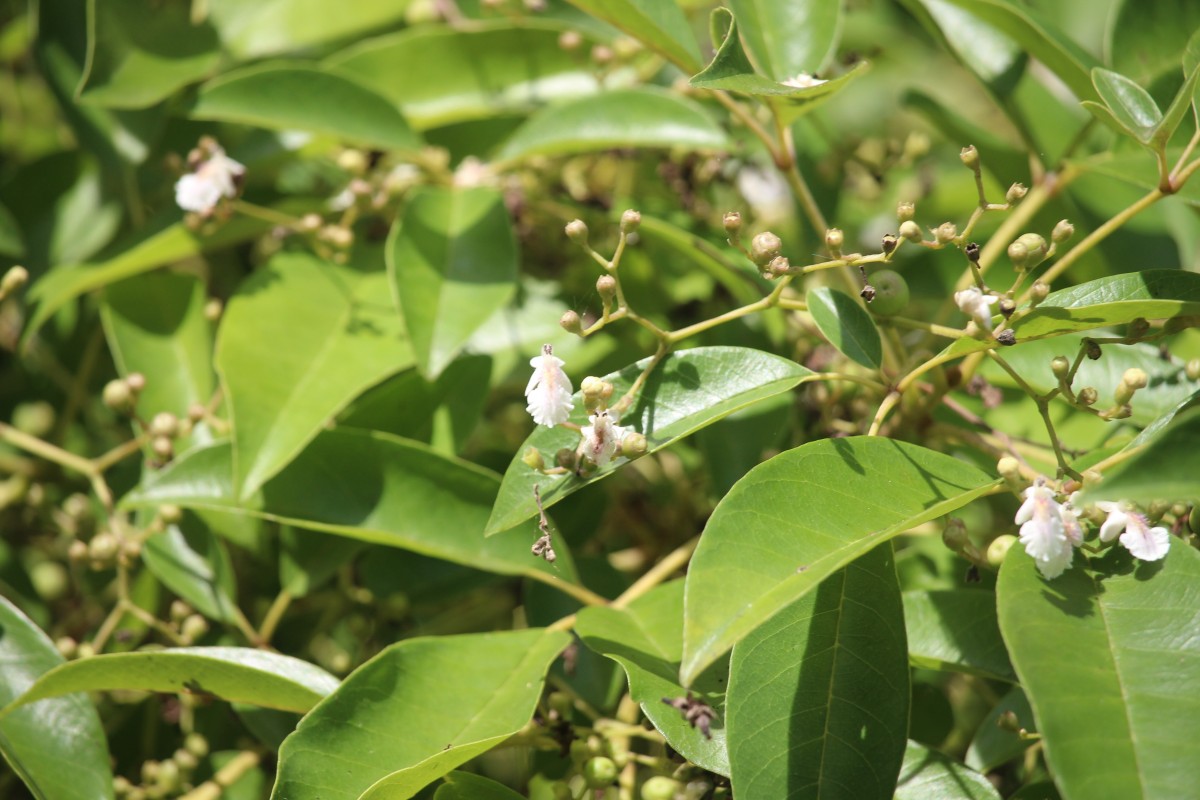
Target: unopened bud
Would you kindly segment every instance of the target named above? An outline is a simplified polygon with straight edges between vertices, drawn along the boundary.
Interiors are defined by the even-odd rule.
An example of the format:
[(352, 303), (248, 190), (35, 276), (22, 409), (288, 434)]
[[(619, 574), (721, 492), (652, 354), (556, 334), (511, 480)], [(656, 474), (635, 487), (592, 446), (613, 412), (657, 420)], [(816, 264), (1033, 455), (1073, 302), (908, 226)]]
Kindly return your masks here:
[(1192, 381), (1200, 380), (1200, 358), (1195, 358), (1188, 361), (1185, 366), (1185, 373), (1188, 379)]
[(583, 37), (578, 31), (572, 30), (562, 32), (558, 39), (558, 46), (565, 51), (573, 51), (578, 49), (583, 43)]
[(724, 228), (731, 241), (735, 242), (739, 239), (742, 226), (742, 219), (740, 213), (736, 211), (731, 211), (724, 214), (723, 221)]
[(155, 415), (151, 421), (149, 427), (149, 431), (152, 436), (161, 436), (171, 438), (175, 437), (179, 431), (179, 420), (173, 413), (163, 411)]
[(522, 461), (533, 470), (540, 471), (544, 469), (545, 463), (542, 455), (536, 447), (528, 447), (525, 451), (522, 457)]
[(643, 434), (636, 432), (630, 432), (625, 434), (621, 441), (621, 451), (623, 456), (631, 460), (645, 454), (648, 448), (648, 443), (646, 438)]
[(1009, 456), (1004, 456), (997, 461), (997, 473), (1011, 484), (1019, 484), (1021, 480), (1020, 464), (1016, 458)]
[(1039, 280), (1034, 282), (1030, 290), (1031, 304), (1035, 306), (1045, 300), (1049, 293), (1051, 287), (1043, 281)]
[(177, 624), (180, 623), (189, 616), (195, 612), (186, 602), (177, 599), (172, 602), (169, 608), (169, 614), (171, 621)]
[(173, 455), (173, 444), (171, 438), (164, 436), (155, 436), (152, 440), (152, 449), (155, 454), (160, 460), (165, 461), (170, 460)]
[(968, 543), (968, 535), (965, 525), (960, 518), (949, 517), (946, 522), (942, 537), (944, 544), (953, 551), (958, 552)]
[(88, 556), (89, 550), (88, 546), (85, 542), (78, 540), (73, 540), (68, 548), (68, 558), (74, 562), (83, 562)]
[(1082, 404), (1086, 406), (1093, 406), (1098, 400), (1098, 391), (1093, 387), (1086, 387), (1077, 394), (1077, 400)]
[(611, 275), (605, 274), (597, 278), (596, 285), (596, 289), (602, 300), (607, 303), (612, 301), (616, 294), (616, 279)]
[(1003, 562), (1006, 555), (1013, 545), (1017, 540), (1016, 536), (1009, 534), (1004, 534), (995, 538), (988, 546), (986, 556), (988, 563), (995, 568), (999, 568)]
[(165, 504), (158, 507), (158, 516), (162, 519), (165, 524), (170, 525), (178, 524), (182, 520), (183, 512), (180, 506), (173, 504)]
[(1138, 339), (1144, 337), (1149, 331), (1150, 325), (1147, 319), (1139, 317), (1130, 322), (1129, 326), (1126, 333), (1127, 338), (1134, 339)]
[(1027, 255), (1024, 264), (1025, 269), (1031, 269), (1042, 262), (1045, 259), (1048, 252), (1048, 246), (1044, 238), (1038, 234), (1034, 233), (1025, 233), (1015, 241), (1026, 248)]
[(602, 66), (611, 62), (615, 55), (614, 50), (606, 45), (599, 44), (594, 46), (591, 52), (591, 58), (596, 64)]
[(919, 225), (910, 219), (902, 222), (899, 228), (899, 235), (904, 238), (915, 243), (920, 243), (923, 239), (923, 233)]
[(202, 637), (209, 629), (209, 625), (206, 619), (202, 615), (195, 614), (184, 619), (181, 625), (180, 630), (182, 637), (189, 642), (193, 642)]
[(223, 311), (223, 302), (218, 298), (209, 298), (205, 303), (203, 309), (203, 314), (206, 320), (210, 322), (217, 322), (220, 318)]
[(1018, 182), (1011, 185), (1006, 193), (1006, 202), (1012, 204), (1018, 202), (1026, 196), (1028, 189), (1022, 184)]
[(600, 378), (593, 376), (587, 376), (582, 381), (580, 385), (581, 392), (585, 401), (596, 401), (600, 398), (604, 383)]
[(135, 372), (126, 376), (125, 381), (131, 391), (137, 394), (143, 391), (146, 386), (146, 378), (142, 373)]
[(1006, 710), (997, 718), (997, 727), (1001, 729), (1014, 733), (1018, 733), (1022, 729), (1018, 718), (1015, 712), (1011, 710)]
[(568, 223), (564, 229), (566, 235), (573, 241), (582, 245), (586, 244), (588, 240), (588, 227), (581, 219), (575, 219)]
[(1000, 313), (1007, 319), (1013, 314), (1016, 308), (1016, 304), (1011, 298), (1005, 297), (1001, 297), (999, 301), (998, 306)]
[(1018, 240), (1011, 243), (1007, 249), (1007, 253), (1015, 268), (1019, 271), (1023, 271), (1026, 267), (1029, 256), (1028, 248)]
[(195, 755), (183, 748), (179, 748), (174, 753), (171, 760), (175, 763), (182, 772), (189, 773), (193, 771), (198, 767), (199, 761)]
[(1122, 378), (1122, 382), (1135, 390), (1145, 388), (1148, 384), (1148, 377), (1144, 370), (1137, 368), (1130, 368), (1125, 371)]
[(630, 209), (623, 212), (620, 222), (620, 230), (624, 233), (630, 233), (636, 230), (639, 226), (641, 222), (641, 215), (639, 211)]
[(1063, 243), (1070, 239), (1074, 234), (1075, 228), (1069, 221), (1064, 219), (1058, 222), (1052, 230), (1051, 238), (1054, 243)]
[(980, 161), (978, 152), (974, 145), (969, 145), (961, 149), (960, 154), (960, 159), (963, 164), (974, 171), (978, 170)]
[(70, 637), (61, 637), (55, 641), (55, 646), (59, 653), (66, 659), (70, 659), (74, 657), (77, 651), (78, 646), (78, 642), (74, 639)]
[(208, 754), (209, 750), (209, 744), (206, 738), (201, 734), (193, 732), (185, 736), (184, 746), (187, 750), (197, 757), (202, 758)]
[(897, 236), (893, 234), (885, 234), (882, 239), (881, 247), (883, 254), (891, 254), (896, 248), (899, 240)]
[(101, 531), (94, 536), (88, 546), (88, 555), (95, 565), (102, 566), (111, 562), (117, 554), (119, 549), (119, 542), (115, 535), (108, 531)]
[(1051, 365), (1052, 371), (1057, 378), (1062, 379), (1068, 375), (1070, 368), (1070, 363), (1068, 359), (1062, 356), (1057, 356), (1052, 360)]
[(578, 313), (572, 310), (568, 310), (561, 316), (559, 324), (562, 328), (568, 332), (579, 335), (583, 330), (582, 321)]
[(836, 256), (840, 256), (841, 251), (844, 241), (844, 235), (842, 230), (837, 228), (827, 229), (825, 236), (825, 242), (831, 253)]
[(25, 267), (17, 265), (10, 268), (0, 280), (0, 297), (6, 296), (18, 290), (28, 282), (29, 274)]
[(908, 201), (899, 202), (896, 209), (896, 216), (898, 221), (902, 223), (913, 219), (915, 212), (915, 203)]
[(365, 173), (368, 167), (368, 160), (366, 154), (357, 149), (346, 149), (339, 154), (337, 158), (337, 163), (340, 168), (355, 175), (360, 175)]
[(941, 244), (948, 244), (954, 241), (958, 234), (957, 228), (955, 224), (951, 222), (945, 222), (937, 227), (934, 231), (934, 237), (937, 242)]
[(300, 225), (303, 230), (314, 232), (318, 230), (323, 223), (322, 217), (316, 213), (309, 213), (302, 216)]
[(769, 231), (764, 231), (754, 236), (751, 243), (750, 254), (752, 261), (760, 267), (766, 267), (772, 260), (781, 255), (782, 241), (777, 235)]
[(788, 274), (791, 268), (790, 262), (788, 258), (784, 256), (778, 256), (772, 260), (768, 266), (767, 271), (769, 277), (781, 277)]
[(610, 399), (614, 393), (615, 389), (614, 385), (610, 382), (606, 381), (601, 381), (600, 388), (600, 397), (606, 401)]
[(977, 242), (971, 242), (966, 245), (964, 252), (969, 261), (976, 264), (978, 263), (981, 255), (981, 249)]
[(321, 229), (318, 235), (321, 239), (329, 243), (338, 248), (347, 248), (352, 245), (354, 236), (352, 231), (347, 227), (340, 225), (328, 225)]
[(127, 412), (133, 408), (134, 396), (127, 383), (120, 379), (107, 382), (102, 392), (103, 401), (108, 407), (120, 412)]

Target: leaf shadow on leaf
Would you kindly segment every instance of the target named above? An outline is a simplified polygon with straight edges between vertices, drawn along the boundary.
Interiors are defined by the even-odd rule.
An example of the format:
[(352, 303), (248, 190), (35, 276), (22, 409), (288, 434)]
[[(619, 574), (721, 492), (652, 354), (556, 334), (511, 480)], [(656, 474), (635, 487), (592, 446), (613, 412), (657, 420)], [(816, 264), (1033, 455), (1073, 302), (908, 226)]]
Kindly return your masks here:
[[(455, 269), (460, 265), (454, 257), (453, 240), (469, 242), (478, 240), (485, 241), (491, 236), (490, 230), (496, 225), (496, 207), (481, 204), (470, 218), (456, 219), (457, 224), (450, 233), (453, 238), (447, 239), (446, 220), (436, 214), (427, 219), (418, 214), (407, 215), (404, 219), (405, 225), (402, 232), (408, 243), (428, 264), (441, 264), (445, 261), (446, 273), (444, 277), (458, 283), (495, 284), (505, 285), (511, 282), (508, 278), (498, 279), (486, 270), (475, 268), (468, 253), (466, 269)], [(454, 207), (461, 212), (464, 204), (460, 203)], [(501, 206), (500, 212), (506, 213)], [(476, 230), (483, 230), (482, 235)]]
[[(660, 363), (650, 374), (643, 389), (638, 395), (636, 404), (629, 416), (636, 419), (642, 419), (644, 414), (643, 433), (657, 429), (655, 415), (658, 405), (653, 404), (653, 399), (659, 396), (661, 387), (667, 383), (680, 385), (689, 390), (697, 390), (701, 388), (699, 372), (693, 364), (684, 362), (678, 364), (676, 368), (668, 374)], [(622, 377), (626, 377), (627, 372), (629, 380), (636, 380), (639, 369), (634, 365), (622, 372)], [(655, 442), (655, 437), (649, 436), (651, 441)]]

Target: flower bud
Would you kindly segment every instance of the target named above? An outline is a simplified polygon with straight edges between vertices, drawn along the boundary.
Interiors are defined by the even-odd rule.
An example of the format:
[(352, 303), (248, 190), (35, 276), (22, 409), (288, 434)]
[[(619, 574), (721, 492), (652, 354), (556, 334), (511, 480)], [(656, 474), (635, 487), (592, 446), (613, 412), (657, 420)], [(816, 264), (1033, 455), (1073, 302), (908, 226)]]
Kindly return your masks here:
[(1185, 366), (1185, 373), (1187, 378), (1192, 381), (1200, 380), (1200, 358), (1195, 358), (1188, 361)]
[(88, 557), (89, 551), (87, 543), (79, 540), (73, 540), (68, 547), (68, 558), (74, 562), (82, 562)]
[(209, 744), (206, 738), (201, 734), (194, 732), (188, 734), (184, 740), (184, 747), (190, 752), (198, 758), (202, 758), (208, 754), (209, 750)]
[(1034, 282), (1030, 290), (1031, 304), (1035, 306), (1045, 300), (1049, 293), (1049, 285), (1043, 281), (1039, 280)]
[(564, 229), (566, 235), (573, 241), (584, 246), (588, 240), (588, 227), (581, 219), (575, 219), (568, 223)]
[(882, 239), (881, 245), (881, 249), (884, 254), (891, 254), (896, 248), (898, 244), (898, 237), (893, 234), (885, 234)]
[(620, 222), (620, 230), (624, 233), (630, 233), (637, 230), (641, 222), (641, 215), (639, 211), (633, 209), (629, 209), (623, 212)]
[(197, 768), (199, 761), (195, 755), (183, 748), (179, 748), (174, 753), (171, 760), (175, 763), (182, 772), (189, 773), (193, 771)]
[[(1045, 259), (1048, 252), (1048, 245), (1043, 237), (1035, 233), (1025, 233), (1015, 241), (1026, 248), (1027, 255), (1024, 265), (1026, 269), (1031, 269), (1042, 262)], [(1010, 247), (1010, 257), (1011, 255), (1011, 245)]]
[(923, 233), (919, 225), (910, 219), (902, 222), (899, 228), (899, 235), (904, 238), (915, 243), (920, 243), (923, 239)]
[(596, 290), (605, 303), (611, 302), (616, 293), (616, 279), (611, 275), (605, 274), (597, 278), (596, 285)]
[(627, 432), (621, 441), (621, 451), (623, 456), (631, 460), (645, 454), (648, 448), (648, 442), (643, 434), (636, 432)]
[(1077, 400), (1082, 404), (1086, 406), (1092, 406), (1098, 401), (1098, 391), (1093, 387), (1086, 387), (1077, 394)]
[(1018, 182), (1012, 184), (1006, 192), (1006, 203), (1013, 204), (1018, 202), (1026, 196), (1028, 189), (1022, 184)]
[(583, 44), (583, 37), (578, 31), (572, 30), (562, 32), (558, 39), (558, 45), (560, 49), (570, 52), (578, 49)]
[(209, 629), (209, 625), (206, 619), (202, 616), (198, 614), (194, 614), (183, 620), (180, 629), (181, 634), (184, 639), (190, 642), (194, 642), (205, 635)]
[(825, 241), (826, 245), (832, 254), (839, 257), (844, 241), (844, 235), (842, 230), (837, 228), (827, 229), (825, 236)]
[(25, 267), (17, 265), (10, 268), (0, 280), (0, 297), (4, 297), (18, 290), (28, 282), (29, 274)]
[(1016, 458), (1009, 456), (1004, 456), (997, 461), (997, 471), (1000, 476), (1011, 482), (1021, 482), (1020, 464)]
[(163, 411), (157, 414), (152, 419), (149, 426), (149, 431), (152, 436), (161, 436), (172, 438), (178, 434), (179, 430), (179, 420), (173, 413)]
[(135, 394), (142, 392), (145, 388), (146, 384), (146, 378), (142, 373), (134, 372), (125, 377), (125, 381), (131, 391)]
[(987, 560), (990, 565), (996, 568), (1000, 567), (1007, 553), (1017, 540), (1016, 536), (1009, 534), (1004, 534), (997, 537), (989, 544), (986, 555)]
[(614, 58), (615, 54), (612, 48), (606, 45), (598, 44), (592, 48), (591, 55), (592, 61), (598, 65), (603, 66), (611, 62)]
[(559, 324), (562, 328), (568, 332), (578, 335), (582, 334), (583, 330), (582, 321), (578, 313), (572, 310), (568, 310), (561, 316)]
[(934, 237), (937, 242), (944, 245), (953, 242), (958, 234), (957, 228), (955, 224), (951, 222), (945, 222), (937, 227), (934, 231)]
[(522, 461), (533, 470), (540, 471), (544, 469), (545, 463), (541, 453), (537, 448), (532, 446), (526, 449), (522, 457)]
[(75, 656), (78, 646), (78, 642), (74, 639), (70, 637), (61, 637), (54, 642), (56, 648), (62, 657), (69, 660)]
[(169, 608), (169, 616), (172, 622), (178, 624), (195, 612), (186, 602), (177, 599), (172, 602)]
[(1141, 368), (1130, 368), (1125, 371), (1122, 378), (1122, 382), (1135, 389), (1145, 388), (1148, 384), (1148, 376)]
[(1051, 365), (1052, 371), (1057, 378), (1062, 379), (1068, 375), (1070, 368), (1070, 363), (1068, 359), (1062, 356), (1057, 356), (1052, 360)]
[(913, 219), (915, 212), (915, 204), (909, 200), (898, 203), (896, 210), (897, 221), (902, 223)]
[(595, 403), (601, 398), (601, 394), (603, 390), (604, 383), (600, 378), (593, 376), (587, 376), (581, 381), (580, 388), (585, 403)]
[(316, 213), (306, 213), (301, 219), (300, 226), (304, 231), (315, 232), (320, 228), (323, 222), (322, 217)]
[(106, 384), (102, 392), (103, 402), (114, 411), (127, 412), (133, 408), (134, 400), (134, 395), (127, 382), (119, 379), (110, 381)]
[(943, 542), (951, 550), (958, 552), (968, 543), (968, 535), (965, 525), (961, 519), (953, 517), (947, 519), (942, 535)]
[(173, 455), (173, 444), (171, 438), (164, 436), (156, 436), (152, 438), (152, 450), (158, 458), (164, 461), (170, 460)]
[(1007, 249), (1007, 253), (1015, 268), (1019, 271), (1025, 270), (1029, 255), (1028, 248), (1018, 240), (1010, 244)]
[(1054, 243), (1061, 243), (1065, 242), (1071, 238), (1075, 232), (1075, 228), (1069, 221), (1064, 219), (1058, 222), (1052, 230), (1051, 238)]
[(94, 566), (103, 566), (113, 561), (119, 551), (119, 542), (115, 535), (108, 531), (101, 531), (94, 536), (88, 546), (88, 555)]
[(736, 242), (740, 236), (740, 232), (742, 227), (742, 219), (740, 213), (736, 211), (731, 211), (724, 214), (723, 221), (724, 228), (731, 241)]
[(770, 278), (775, 277), (781, 277), (788, 274), (791, 268), (790, 262), (788, 258), (784, 256), (779, 256), (771, 260), (766, 271), (766, 277)]
[(180, 506), (173, 504), (165, 504), (158, 507), (158, 516), (168, 525), (178, 524), (182, 519), (183, 513)]
[(585, 763), (583, 770), (584, 779), (588, 787), (594, 789), (600, 789), (612, 785), (616, 780), (618, 771), (615, 763), (607, 757), (593, 757)]
[(960, 154), (960, 159), (962, 163), (970, 169), (974, 171), (978, 170), (980, 161), (978, 152), (974, 145), (969, 145), (961, 149)]
[(782, 241), (777, 235), (769, 231), (764, 231), (754, 236), (751, 243), (750, 254), (752, 260), (758, 267), (765, 267), (775, 258), (781, 255)]
[(223, 302), (218, 298), (209, 298), (205, 303), (203, 307), (203, 315), (207, 321), (216, 323), (219, 320), (223, 311)]

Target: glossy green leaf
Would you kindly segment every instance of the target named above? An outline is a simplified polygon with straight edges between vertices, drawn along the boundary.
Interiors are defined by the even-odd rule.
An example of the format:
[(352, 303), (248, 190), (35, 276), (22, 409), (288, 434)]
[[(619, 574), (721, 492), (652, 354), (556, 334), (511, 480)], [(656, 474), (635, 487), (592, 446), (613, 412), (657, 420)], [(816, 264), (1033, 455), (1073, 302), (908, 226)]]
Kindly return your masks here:
[(1082, 501), (1089, 502), (1100, 500), (1127, 501), (1145, 505), (1156, 500), (1181, 501), (1200, 501), (1200, 431), (1200, 411), (1190, 410), (1175, 419), (1133, 455), (1105, 473), (1103, 482), (1085, 491)]
[(528, 552), (538, 533), (532, 522), (501, 537), (483, 539), (482, 532), (499, 485), (495, 474), (469, 463), (435, 454), (426, 446), (385, 434), (352, 429), (337, 429), (320, 433), (295, 460), (244, 502), (236, 498), (230, 478), (230, 449), (226, 442), (192, 451), (161, 471), (123, 501), (130, 507), (151, 507), (170, 502), (184, 507), (245, 513), (371, 543), (401, 548), (483, 570), (544, 580), (550, 575), (573, 576), (569, 555), (560, 541), (555, 544), (559, 557), (556, 570)]
[[(947, 0), (901, 0), (901, 4), (910, 10), (942, 45), (953, 54), (962, 65), (979, 77), (983, 83), (1000, 97), (1009, 95), (1023, 71), (1027, 56), (1021, 46), (1009, 36), (984, 21), (967, 9), (955, 5)], [(974, 139), (965, 139), (976, 143), (980, 150), (991, 158), (991, 148), (986, 149)]]
[(1024, 692), (1019, 686), (1015, 686), (997, 703), (980, 724), (969, 746), (965, 759), (967, 766), (979, 772), (989, 772), (1021, 755), (1024, 751), (1035, 743), (1036, 739), (1020, 737), (1018, 733), (1000, 725), (1001, 717), (1011, 711), (1016, 718), (1017, 724), (1028, 732), (1036, 733), (1037, 729), (1033, 713)]
[(815, 441), (781, 454), (750, 471), (722, 500), (708, 521), (688, 571), (682, 676), (686, 685), (708, 665), (772, 617), (820, 584), (824, 579), (874, 547), (915, 526), (948, 513), (989, 492), (995, 483), (989, 476), (959, 460), (913, 445), (872, 436)]
[(1151, 144), (1153, 148), (1165, 149), (1173, 135), (1189, 111), (1193, 108), (1195, 96), (1200, 84), (1200, 63), (1184, 74), (1186, 78), (1184, 83), (1176, 93), (1153, 134)]
[[(1075, 332), (1128, 323), (1138, 318), (1153, 320), (1200, 315), (1200, 275), (1180, 270), (1150, 270), (1105, 277), (1052, 293), (1034, 311), (1019, 311), (1012, 324), (1017, 343)], [(940, 354), (940, 358), (947, 360), (994, 347), (994, 342), (965, 337), (955, 341)]]
[(1148, 443), (1162, 430), (1184, 412), (1200, 405), (1200, 387), (1184, 397), (1174, 406), (1164, 412), (1143, 428), (1130, 444), (1132, 447)]
[(188, 115), (195, 119), (240, 123), (276, 130), (300, 130), (332, 136), (345, 141), (371, 147), (412, 151), (419, 149), (420, 142), (401, 113), (383, 97), (351, 79), (332, 71), (297, 62), (274, 62), (246, 67), (226, 73), (202, 86)]
[(394, 296), (398, 298), (417, 362), (426, 375), (436, 379), (488, 317), (509, 303), (517, 289), (518, 253), (512, 225), (501, 192), (490, 188), (452, 188), (430, 187), (413, 194), (392, 230), (387, 247), (387, 263)]
[(297, 253), (280, 255), (245, 281), (228, 304), (219, 331), (215, 359), (230, 410), (235, 452), (235, 483), (246, 497), (291, 460), (329, 420), (362, 391), (412, 364), (412, 353), (402, 334), (402, 321), (388, 302), (386, 273), (341, 268), (310, 255)]
[(837, 46), (840, 32), (842, 3), (828, 0), (730, 0), (730, 6), (741, 26), (741, 36), (749, 52), (763, 73), (778, 81), (783, 81), (802, 73), (815, 74), (824, 68)]
[(280, 586), (296, 597), (304, 596), (330, 579), (364, 548), (364, 543), (354, 539), (287, 526), (283, 526), (279, 535)]
[(902, 611), (891, 543), (883, 543), (827, 577), (817, 589), (787, 606), (733, 647), (727, 700), (730, 762), (734, 795), (751, 800), (778, 798), (818, 798), (832, 796), (891, 800), (906, 745), (909, 708), (909, 672)]
[(589, 152), (619, 147), (676, 148), (707, 151), (727, 149), (730, 145), (727, 135), (705, 109), (689, 99), (658, 89), (640, 88), (612, 91), (546, 108), (534, 114), (506, 141), (497, 154), (500, 159), (513, 160), (536, 155), (564, 155)]
[[(668, 356), (650, 373), (633, 407), (620, 421), (647, 437), (648, 452), (657, 451), (747, 405), (791, 389), (813, 375), (811, 371), (789, 360), (747, 348), (715, 347), (679, 351)], [(619, 456), (586, 478), (569, 475), (547, 476), (530, 468), (521, 458), (528, 447), (536, 447), (548, 462), (560, 448), (577, 448), (580, 434), (562, 427), (548, 428), (539, 426), (522, 444), (505, 473), (503, 483), (486, 530), (488, 536), (506, 530), (538, 514), (533, 492), (538, 485), (543, 505), (547, 508), (579, 489), (614, 472), (628, 461)], [(603, 378), (615, 385), (614, 397), (621, 397), (649, 364), (650, 358)], [(581, 394), (577, 393), (570, 421), (587, 425), (587, 417)]]
[(688, 21), (678, 3), (673, 0), (568, 0), (575, 6), (590, 15), (610, 24), (638, 40), (676, 65), (682, 70), (690, 74), (698, 70), (701, 62), (700, 51)]
[(1156, 0), (1148, 3), (1141, 0), (1118, 0), (1109, 16), (1105, 51), (1115, 70), (1130, 77), (1143, 86), (1152, 87), (1159, 78), (1178, 71), (1181, 56), (1192, 34), (1200, 28), (1200, 7), (1188, 0)]
[[(1195, 789), (1195, 764), (1200, 763), (1200, 639), (1192, 634), (1200, 598), (1200, 553), (1176, 540), (1163, 562), (1136, 565), (1123, 548), (1115, 548), (1087, 570), (1078, 556), (1073, 567), (1053, 581), (1044, 580), (1023, 548), (1012, 547), (1000, 571), (997, 587), (1000, 626), (1015, 667), (1035, 712), (1046, 759), (1065, 800), (1093, 800), (1185, 797)], [(1064, 658), (1064, 646), (1069, 646), (1070, 658)]]
[(631, 696), (672, 747), (690, 761), (710, 771), (726, 776), (731, 773), (727, 749), (725, 692), (728, 672), (725, 661), (716, 662), (692, 688), (693, 694), (714, 709), (716, 717), (711, 726), (711, 738), (707, 738), (683, 718), (682, 713), (662, 700), (687, 697), (688, 692), (678, 681), (682, 644), (684, 582), (680, 580), (661, 585), (634, 601), (626, 608), (588, 607), (579, 612), (575, 629), (586, 646), (620, 663), (628, 677)]
[(949, 3), (972, 14), (980, 20), (1013, 39), (1032, 56), (1040, 61), (1068, 86), (1079, 100), (1098, 100), (1090, 78), (1090, 70), (1099, 65), (1096, 59), (1063, 33), (1055, 28), (1030, 9), (1007, 0), (944, 0)]
[(1015, 678), (997, 624), (994, 592), (982, 590), (956, 589), (940, 591), (906, 591), (903, 595), (904, 619), (907, 632), (910, 659), (915, 666), (932, 669), (959, 671), (1012, 682)]
[[(206, 405), (211, 401), (216, 383), (212, 365), (212, 326), (203, 313), (206, 300), (205, 285), (194, 276), (157, 270), (110, 285), (104, 293), (101, 315), (110, 351), (120, 374), (140, 373), (152, 377), (138, 397), (137, 412), (147, 422), (160, 412), (168, 412), (183, 420), (192, 404)], [(212, 438), (206, 426), (199, 426), (193, 436), (175, 440), (175, 452), (185, 451), (192, 441), (207, 442)]]
[(445, 781), (434, 794), (433, 800), (524, 800), (521, 795), (504, 785), (489, 778), (461, 771), (454, 771), (445, 776)]
[(909, 740), (894, 795), (895, 800), (1000, 800), (1001, 796), (985, 776), (955, 761), (942, 753)]
[(819, 330), (834, 347), (854, 361), (868, 368), (879, 369), (882, 359), (882, 345), (879, 333), (871, 316), (855, 299), (840, 291), (826, 287), (816, 287), (807, 292), (807, 307)]
[(171, 525), (166, 530), (146, 538), (143, 549), (143, 559), (148, 569), (170, 589), (207, 617), (233, 623), (238, 613), (235, 603), (236, 579), (230, 558), (224, 544), (193, 515), (187, 515), (179, 525)]
[[(519, 22), (489, 21), (467, 30), (429, 26), (416, 27), (361, 43), (326, 60), (325, 65), (359, 81), (399, 107), (414, 126), (421, 130), (465, 121), (490, 118), (498, 114), (525, 113), (547, 103), (595, 93), (601, 88), (594, 74), (574, 55), (558, 45), (563, 25), (531, 19)], [(422, 80), (396, 80), (396, 76), (422, 73)], [(427, 70), (435, 62), (437, 70)]]
[(219, 31), (223, 46), (237, 59), (246, 60), (303, 49), (371, 32), (399, 22), (403, 19), (411, 0), (356, 0), (349, 4), (336, 0), (257, 0), (249, 3), (244, 0), (207, 0), (206, 6), (212, 23)]
[(390, 646), (350, 675), (338, 689), (308, 714), (281, 748), (278, 773), (272, 799), (319, 796), (326, 800), (402, 800), (461, 764), (499, 744), (525, 725), (533, 713), (547, 668), (571, 639), (565, 632), (531, 629), (496, 633), (409, 639)]
[(1154, 100), (1146, 90), (1128, 78), (1112, 71), (1097, 67), (1092, 70), (1092, 80), (1097, 93), (1116, 120), (1128, 133), (1144, 145), (1149, 142), (1162, 119), (1162, 113)]
[(47, 698), (87, 691), (131, 690), (209, 695), (228, 701), (303, 713), (338, 687), (338, 680), (317, 666), (289, 656), (251, 648), (229, 647), (182, 647), (164, 650), (103, 655), (65, 663), (41, 676), (14, 704), (4, 709), (6, 715), (16, 708)]
[[(50, 699), (16, 710), (0, 719), (0, 754), (36, 797), (57, 800), (113, 800), (112, 776), (105, 734), (95, 708), (85, 694), (72, 695)], [(0, 657), (4, 678), (0, 682), (0, 706), (7, 705), (24, 692), (41, 676), (65, 662), (53, 642), (4, 596), (0, 596)]]
[(88, 59), (78, 93), (82, 101), (115, 108), (144, 108), (163, 100), (182, 87), (211, 75), (217, 68), (220, 57), (217, 33), (208, 22), (196, 23), (190, 19), (188, 5), (178, 3), (160, 5), (144, 0), (89, 0), (87, 4), (89, 29)]
[(88, 292), (142, 273), (172, 262), (243, 242), (269, 230), (270, 224), (256, 218), (236, 215), (210, 235), (200, 235), (188, 229), (179, 219), (178, 213), (172, 212), (144, 228), (133, 242), (126, 243), (109, 257), (84, 264), (55, 267), (31, 287), (28, 293), (28, 301), (36, 306), (25, 328), (26, 338), (36, 331), (59, 309), (72, 300)]

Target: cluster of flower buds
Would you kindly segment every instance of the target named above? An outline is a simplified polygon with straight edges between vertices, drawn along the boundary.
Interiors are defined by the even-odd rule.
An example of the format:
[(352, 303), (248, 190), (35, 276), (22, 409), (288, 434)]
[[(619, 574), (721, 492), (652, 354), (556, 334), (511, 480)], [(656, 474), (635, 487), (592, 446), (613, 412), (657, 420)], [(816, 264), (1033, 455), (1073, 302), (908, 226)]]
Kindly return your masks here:
[(141, 765), (140, 784), (135, 784), (129, 779), (119, 775), (113, 779), (114, 794), (120, 800), (149, 800), (153, 798), (174, 797), (193, 790), (193, 774), (200, 765), (200, 760), (209, 754), (209, 744), (206, 737), (194, 732), (187, 735), (181, 748), (177, 749), (171, 758), (160, 760), (148, 760)]

